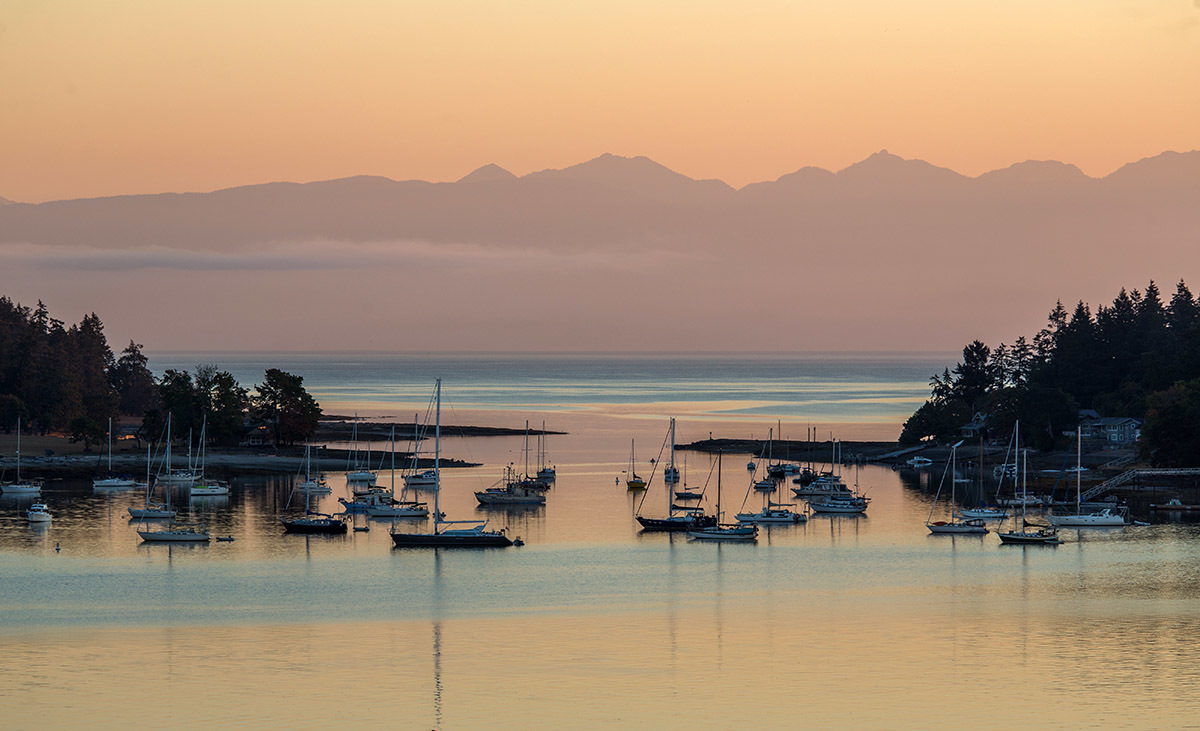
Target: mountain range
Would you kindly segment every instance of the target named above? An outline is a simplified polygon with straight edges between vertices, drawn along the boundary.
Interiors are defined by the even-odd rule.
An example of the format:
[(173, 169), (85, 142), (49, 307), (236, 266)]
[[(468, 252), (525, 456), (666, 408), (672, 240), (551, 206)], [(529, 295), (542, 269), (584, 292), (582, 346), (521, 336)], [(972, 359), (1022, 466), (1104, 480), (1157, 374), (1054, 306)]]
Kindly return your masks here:
[[(512, 333), (529, 332), (540, 348), (671, 348), (951, 347), (969, 337), (1008, 337), (1037, 329), (1056, 299), (1105, 301), (1122, 286), (1142, 286), (1153, 277), (1167, 289), (1181, 277), (1200, 279), (1200, 151), (1165, 153), (1128, 164), (1103, 178), (1091, 178), (1071, 164), (1032, 160), (974, 177), (882, 151), (837, 172), (810, 167), (738, 190), (718, 180), (694, 180), (644, 157), (605, 155), (571, 167), (517, 175), (488, 164), (454, 182), (436, 183), (365, 176), (306, 183), (265, 183), (202, 193), (163, 193), (0, 206), (0, 250), (38, 269), (23, 297), (39, 297), (56, 285), (78, 306), (124, 288), (162, 284), (161, 300), (181, 297), (167, 272), (149, 280), (132, 271), (150, 268), (204, 272), (245, 270), (254, 276), (237, 280), (259, 294), (228, 294), (229, 313), (263, 309), (261, 291), (286, 300), (296, 288), (336, 286), (379, 293), (381, 307), (459, 296), (462, 312), (421, 310), (432, 317), (402, 343), (369, 341), (383, 347), (441, 347), (461, 341), (508, 349)], [(286, 348), (303, 334), (302, 322), (286, 339), (279, 323), (292, 315), (281, 305), (270, 327), (244, 337)], [(361, 346), (333, 317), (312, 309), (307, 326), (324, 317), (331, 332)], [(228, 347), (229, 327), (214, 316), (212, 340)], [(211, 275), (209, 286), (231, 287), (235, 274)], [(708, 343), (712, 322), (725, 325), (720, 344)], [(380, 315), (368, 328), (375, 334), (394, 322)], [(68, 274), (70, 269), (110, 272), (106, 277)]]

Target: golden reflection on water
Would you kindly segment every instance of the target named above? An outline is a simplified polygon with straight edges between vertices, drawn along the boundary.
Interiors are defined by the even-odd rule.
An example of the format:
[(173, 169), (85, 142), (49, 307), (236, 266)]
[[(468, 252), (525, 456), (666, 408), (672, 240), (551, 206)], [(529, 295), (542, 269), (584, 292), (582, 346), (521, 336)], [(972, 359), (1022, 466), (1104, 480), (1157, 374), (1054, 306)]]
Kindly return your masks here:
[(590, 613), (398, 622), (264, 626), (208, 626), (2, 632), (5, 728), (129, 727), (217, 728), (314, 728), (334, 722), (417, 729), (638, 728), (675, 729), (754, 725), (761, 728), (1003, 728), (1034, 721), (1057, 728), (1178, 728), (1194, 723), (1200, 620), (1194, 609), (1152, 602), (1135, 607), (1096, 602), (1079, 611), (1061, 612), (1052, 600), (1026, 603), (904, 593), (861, 594), (831, 602), (793, 606), (763, 597), (733, 600), (718, 589), (703, 607), (652, 612)]

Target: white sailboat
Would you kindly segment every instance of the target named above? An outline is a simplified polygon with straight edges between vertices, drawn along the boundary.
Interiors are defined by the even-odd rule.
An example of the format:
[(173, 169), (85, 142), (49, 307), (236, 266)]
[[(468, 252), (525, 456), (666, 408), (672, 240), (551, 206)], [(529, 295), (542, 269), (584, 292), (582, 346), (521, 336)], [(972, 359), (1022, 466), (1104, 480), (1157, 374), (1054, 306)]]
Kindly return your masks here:
[(673, 416), (670, 421), (670, 460), (668, 465), (664, 471), (664, 482), (669, 485), (678, 484), (680, 477), (680, 473), (676, 466), (675, 455), (676, 440), (675, 438), (676, 420)]
[[(202, 528), (174, 528), (173, 520), (175, 513), (170, 508), (170, 486), (165, 487), (166, 501), (164, 509), (173, 523), (165, 530), (139, 529), (137, 534), (146, 542), (187, 542), (192, 543), (209, 542), (210, 537), (207, 531)], [(168, 414), (167, 439), (168, 448), (166, 470), (170, 475), (170, 466), (169, 462), (171, 418)], [(142, 520), (148, 519), (156, 516), (143, 516)]]
[[(395, 547), (422, 547), (439, 548), (462, 547), (508, 547), (515, 543), (505, 535), (504, 531), (486, 531), (486, 522), (445, 520), (439, 506), (440, 488), (440, 414), (441, 378), (436, 381), (435, 392), (435, 435), (434, 468), (437, 483), (434, 487), (434, 524), (432, 533), (403, 533), (392, 530), (391, 535)], [(468, 528), (454, 528), (442, 529), (441, 526), (449, 524), (473, 524)]]
[(429, 513), (426, 502), (407, 500), (407, 487), (403, 488), (400, 500), (395, 499), (396, 476), (395, 461), (395, 427), (392, 425), (390, 439), (391, 449), (390, 490), (385, 493), (374, 493), (364, 498), (364, 506), (360, 509), (371, 517), (412, 518), (426, 518)]
[(318, 469), (315, 478), (312, 471), (311, 455), (312, 447), (311, 443), (306, 442), (304, 479), (297, 481), (295, 489), (298, 491), (314, 494), (330, 494), (332, 490), (327, 483), (323, 473), (320, 472), (319, 454), (318, 457)]
[(15, 482), (0, 483), (0, 493), (7, 495), (35, 495), (40, 494), (44, 483), (40, 480), (28, 480), (22, 481), (20, 472), (21, 468), (21, 454), (20, 450), (21, 432), (21, 419), (18, 415), (17, 424), (16, 449), (16, 478)]
[(355, 490), (361, 489), (363, 485), (374, 486), (377, 480), (377, 474), (369, 469), (370, 465), (370, 459), (369, 442), (367, 450), (366, 469), (358, 461), (358, 416), (356, 412), (354, 419), (352, 437), (353, 446), (351, 454), (348, 459), (346, 478), (347, 482), (355, 485)]
[(227, 482), (212, 480), (206, 480), (204, 476), (206, 463), (206, 415), (202, 424), (202, 428), (200, 437), (199, 454), (200, 473), (199, 484), (192, 485), (189, 489), (189, 497), (209, 497), (230, 495), (230, 487)]
[(539, 469), (536, 476), (541, 480), (552, 481), (556, 480), (556, 467), (552, 464), (547, 464), (546, 455), (546, 435), (545, 422), (543, 419), (542, 428), (539, 437)]
[(1111, 508), (1103, 508), (1098, 511), (1086, 513), (1082, 512), (1081, 493), (1081, 475), (1083, 470), (1081, 465), (1082, 443), (1081, 439), (1082, 425), (1077, 429), (1077, 465), (1075, 471), (1077, 487), (1076, 508), (1074, 514), (1053, 514), (1047, 517), (1052, 526), (1059, 527), (1125, 527), (1125, 516)]
[(93, 480), (93, 488), (99, 490), (114, 490), (131, 489), (135, 487), (141, 487), (137, 481), (128, 475), (114, 475), (112, 471), (112, 421), (111, 416), (108, 420), (108, 458), (107, 467), (108, 477)]
[(626, 483), (628, 489), (644, 489), (647, 485), (646, 481), (636, 474), (635, 467), (635, 441), (631, 439), (631, 449)]
[[(960, 441), (952, 446), (951, 455), (934, 499), (926, 525), (930, 533), (937, 535), (944, 534), (975, 534), (979, 535), (988, 533), (988, 529), (983, 519), (975, 518), (960, 519), (956, 520), (954, 518), (957, 507), (956, 494), (956, 458), (957, 448), (963, 443)], [(933, 515), (942, 488), (945, 482), (947, 474), (949, 474), (952, 488), (950, 501), (951, 521), (933, 521)]]
[[(150, 442), (147, 446), (147, 479), (145, 489), (144, 506), (140, 508), (127, 508), (131, 518), (144, 520), (149, 519), (170, 519), (176, 517), (176, 512), (169, 507), (169, 486), (164, 488), (167, 493), (167, 503), (152, 503), (153, 489), (153, 484), (150, 473), (152, 459)], [(168, 438), (166, 459), (169, 472), (170, 448), (170, 416), (169, 414), (167, 429)]]

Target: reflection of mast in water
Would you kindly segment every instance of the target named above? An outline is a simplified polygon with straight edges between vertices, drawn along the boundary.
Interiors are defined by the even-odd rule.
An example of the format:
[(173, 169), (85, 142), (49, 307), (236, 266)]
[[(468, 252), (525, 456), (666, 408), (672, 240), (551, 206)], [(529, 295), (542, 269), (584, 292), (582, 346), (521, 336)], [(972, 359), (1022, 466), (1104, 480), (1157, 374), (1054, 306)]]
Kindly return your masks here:
[(685, 540), (677, 532), (669, 532), (668, 537), (669, 549), (668, 553), (669, 557), (668, 572), (669, 581), (666, 594), (667, 607), (667, 627), (669, 644), (670, 668), (673, 674), (676, 669), (677, 651), (677, 603), (678, 579), (677, 552), (675, 543), (678, 536), (680, 540)]
[(434, 682), (433, 689), (433, 709), (435, 720), (435, 727), (440, 729), (443, 725), (441, 662), (442, 634), (442, 594), (441, 571), (441, 549), (433, 549), (434, 557), (433, 588), (433, 621), (432, 626), (433, 638), (432, 642)]
[(723, 567), (724, 561), (723, 552), (724, 546), (719, 541), (716, 547), (717, 551), (716, 569), (717, 567), (714, 614), (715, 613), (717, 655), (717, 667), (720, 671), (723, 666)]

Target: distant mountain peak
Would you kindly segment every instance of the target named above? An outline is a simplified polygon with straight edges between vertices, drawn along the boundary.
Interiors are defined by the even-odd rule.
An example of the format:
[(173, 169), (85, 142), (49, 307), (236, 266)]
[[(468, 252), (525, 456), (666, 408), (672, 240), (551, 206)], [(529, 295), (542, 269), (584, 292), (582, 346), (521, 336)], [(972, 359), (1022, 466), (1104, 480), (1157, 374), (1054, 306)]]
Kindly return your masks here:
[(458, 183), (469, 182), (492, 182), (513, 180), (517, 179), (517, 176), (505, 169), (493, 163), (489, 163), (480, 167), (457, 181)]
[(923, 160), (902, 158), (883, 149), (837, 172), (836, 177), (843, 182), (851, 181), (859, 185), (892, 187), (916, 184), (948, 184), (967, 179), (963, 175), (950, 169), (934, 165)]
[(976, 179), (983, 182), (1031, 183), (1041, 182), (1064, 183), (1093, 180), (1075, 165), (1052, 160), (1026, 160), (1001, 169), (993, 170), (979, 175)]
[(13, 203), (13, 201), (7, 199), (2, 197), (0, 197), (0, 205), (8, 205)]

